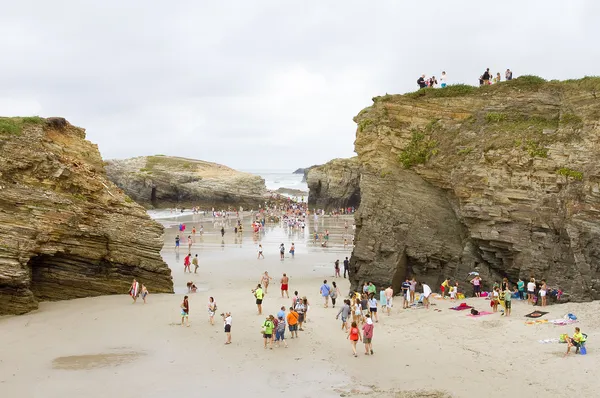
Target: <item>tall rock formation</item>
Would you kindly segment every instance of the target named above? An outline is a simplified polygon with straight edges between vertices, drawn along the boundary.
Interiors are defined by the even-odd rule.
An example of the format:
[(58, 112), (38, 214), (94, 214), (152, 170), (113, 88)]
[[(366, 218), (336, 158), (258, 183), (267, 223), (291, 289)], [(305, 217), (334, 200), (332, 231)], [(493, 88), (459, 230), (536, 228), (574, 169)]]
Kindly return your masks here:
[(347, 207), (358, 207), (360, 200), (360, 186), (361, 166), (357, 157), (347, 159), (335, 159), (323, 165), (310, 167), (307, 176), (307, 182), (309, 189), (308, 206), (321, 209), (337, 209)]
[(209, 162), (183, 158), (157, 155), (118, 160), (111, 160), (106, 162), (106, 167), (108, 178), (123, 190), (128, 195), (137, 202), (147, 207), (191, 207), (196, 206), (221, 208), (242, 206), (248, 208), (256, 208), (265, 201), (266, 188), (264, 179), (255, 175), (237, 171), (225, 166)]
[(360, 112), (355, 119), (358, 125), (355, 147), (362, 170), (360, 185), (361, 205), (356, 215), (357, 233), (351, 264), (353, 287), (371, 279), (380, 287), (392, 284), (397, 292), (405, 275), (428, 283), (436, 290), (445, 276), (466, 283), (469, 271), (479, 271), (487, 286), (505, 276), (514, 284), (520, 278), (527, 280), (532, 276), (564, 291), (568, 299), (580, 301), (600, 298), (600, 145), (600, 77), (562, 82), (548, 82), (530, 75), (508, 82), (480, 88), (460, 85), (439, 89), (427, 89), (405, 95), (389, 95), (374, 98), (374, 104)]
[(155, 292), (172, 292), (173, 287), (170, 269), (161, 257), (163, 227), (150, 219), (143, 208), (132, 201), (106, 178), (103, 163), (96, 145), (85, 140), (85, 130), (73, 126), (61, 118), (32, 118), (0, 118), (0, 314), (21, 314), (37, 308), (39, 301), (77, 298), (107, 294), (126, 294), (133, 277)]

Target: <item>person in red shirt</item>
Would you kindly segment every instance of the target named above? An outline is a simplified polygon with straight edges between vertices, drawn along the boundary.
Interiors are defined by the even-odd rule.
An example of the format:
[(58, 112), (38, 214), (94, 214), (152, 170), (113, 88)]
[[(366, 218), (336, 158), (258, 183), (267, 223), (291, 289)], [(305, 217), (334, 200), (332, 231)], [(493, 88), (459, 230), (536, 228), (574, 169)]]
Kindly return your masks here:
[(362, 341), (362, 336), (356, 322), (352, 322), (351, 327), (348, 332), (347, 338), (349, 338), (351, 342), (354, 357), (357, 357), (356, 347), (358, 340)]

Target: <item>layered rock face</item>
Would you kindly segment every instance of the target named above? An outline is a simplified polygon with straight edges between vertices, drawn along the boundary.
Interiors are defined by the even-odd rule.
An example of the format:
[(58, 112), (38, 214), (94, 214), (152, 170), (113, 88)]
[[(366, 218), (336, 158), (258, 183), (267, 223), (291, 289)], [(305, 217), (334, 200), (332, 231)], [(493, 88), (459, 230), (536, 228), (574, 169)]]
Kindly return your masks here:
[(109, 179), (122, 189), (135, 201), (147, 207), (189, 207), (198, 206), (211, 208), (236, 207), (257, 208), (259, 204), (264, 204), (266, 191), (264, 180), (258, 176), (237, 171), (222, 165), (197, 160), (157, 155), (120, 160), (107, 161), (106, 171)]
[(314, 166), (308, 171), (307, 178), (307, 182), (309, 189), (308, 206), (321, 209), (337, 209), (347, 207), (358, 207), (360, 200), (360, 187), (361, 165), (357, 157), (347, 159), (335, 159), (321, 166)]
[(73, 126), (61, 118), (0, 118), (0, 314), (21, 314), (37, 308), (39, 301), (77, 298), (107, 294), (126, 294), (133, 278), (146, 285), (151, 292), (172, 292), (173, 288), (170, 269), (161, 257), (163, 227), (150, 219), (143, 208), (132, 201), (106, 178), (102, 159), (96, 146), (85, 139), (85, 130)]
[(565, 298), (578, 301), (600, 299), (600, 121), (600, 78), (563, 82), (546, 82), (534, 77), (523, 77), (509, 82), (482, 88), (459, 86), (436, 90), (428, 89), (405, 95), (376, 97), (372, 106), (363, 110), (355, 119), (358, 125), (355, 147), (362, 170), (360, 185), (361, 205), (356, 215), (357, 233), (351, 264), (353, 288), (370, 279), (380, 288), (392, 284), (397, 292), (404, 277), (413, 275), (436, 290), (445, 277), (466, 283), (469, 271), (480, 271), (486, 287), (506, 276), (513, 283), (533, 277), (565, 291)]

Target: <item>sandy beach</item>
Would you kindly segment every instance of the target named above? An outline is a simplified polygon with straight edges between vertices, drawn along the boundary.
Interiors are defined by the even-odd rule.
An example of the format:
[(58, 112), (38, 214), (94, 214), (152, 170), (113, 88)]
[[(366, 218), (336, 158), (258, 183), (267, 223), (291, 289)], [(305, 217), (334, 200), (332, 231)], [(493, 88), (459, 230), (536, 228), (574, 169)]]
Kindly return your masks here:
[[(176, 220), (161, 219), (166, 226), (163, 257), (172, 268), (176, 294), (153, 295), (151, 285), (147, 304), (132, 304), (128, 294), (40, 304), (40, 310), (25, 315), (0, 318), (0, 397), (123, 397), (138, 395), (146, 398), (180, 396), (227, 396), (262, 397), (283, 393), (288, 397), (328, 397), (351, 396), (388, 397), (497, 397), (552, 394), (558, 396), (595, 397), (600, 386), (600, 372), (594, 346), (600, 335), (600, 302), (546, 306), (548, 321), (573, 312), (580, 321), (575, 325), (557, 326), (548, 323), (527, 325), (524, 315), (534, 309), (525, 303), (514, 300), (512, 317), (504, 319), (499, 313), (477, 318), (466, 317), (468, 311), (451, 311), (454, 301), (433, 299), (431, 309), (401, 309), (401, 297), (396, 297), (391, 316), (381, 314), (373, 338), (374, 356), (365, 356), (363, 346), (359, 342), (359, 357), (355, 358), (335, 316), (339, 308), (324, 308), (318, 292), (323, 279), (335, 280), (343, 295), (350, 289), (347, 279), (333, 279), (333, 263), (352, 253), (341, 244), (345, 219), (320, 218), (319, 230), (330, 229), (332, 239), (328, 248), (313, 245), (308, 233), (313, 229), (312, 221), (306, 233), (290, 233), (280, 225), (268, 225), (261, 239), (266, 259), (258, 260), (249, 217), (244, 218), (244, 237), (233, 236), (233, 219), (222, 240), (219, 231), (222, 225), (196, 216), (186, 216)], [(293, 341), (286, 332), (289, 348), (264, 349), (260, 329), (265, 316), (258, 316), (251, 291), (265, 270), (274, 278), (263, 305), (265, 314), (276, 314), (282, 305), (289, 307), (292, 300), (280, 298), (279, 279), (284, 272), (290, 276), (290, 296), (296, 289), (312, 303), (305, 330)], [(204, 225), (204, 236), (196, 235), (192, 253), (199, 255), (200, 266), (198, 275), (183, 274), (183, 259), (188, 249), (184, 239), (178, 256), (173, 248), (179, 221), (185, 221), (190, 235), (192, 226)], [(567, 345), (555, 343), (542, 344), (538, 340), (558, 338), (561, 333), (572, 335), (574, 326), (579, 326), (588, 336), (588, 354), (563, 358)], [(214, 327), (209, 324), (206, 306), (209, 295), (216, 299), (219, 312), (232, 311), (232, 344), (227, 347), (221, 319), (217, 315)], [(198, 284), (199, 292), (190, 295), (190, 327), (180, 327), (179, 307), (189, 279)], [(288, 249), (291, 242), (296, 243), (296, 257), (279, 261), (278, 245), (283, 242)], [(482, 298), (465, 300), (480, 310), (490, 310), (489, 302)]]

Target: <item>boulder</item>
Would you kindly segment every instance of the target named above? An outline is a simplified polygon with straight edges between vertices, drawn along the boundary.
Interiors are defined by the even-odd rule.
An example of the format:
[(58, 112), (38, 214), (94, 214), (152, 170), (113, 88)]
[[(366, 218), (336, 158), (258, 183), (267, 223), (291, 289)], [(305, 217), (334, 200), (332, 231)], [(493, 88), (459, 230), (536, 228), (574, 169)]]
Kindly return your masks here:
[(307, 177), (307, 182), (309, 189), (308, 206), (320, 209), (338, 209), (348, 207), (358, 207), (360, 200), (360, 188), (361, 166), (357, 157), (347, 159), (335, 159), (321, 166), (313, 166), (309, 171)]

